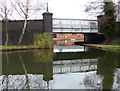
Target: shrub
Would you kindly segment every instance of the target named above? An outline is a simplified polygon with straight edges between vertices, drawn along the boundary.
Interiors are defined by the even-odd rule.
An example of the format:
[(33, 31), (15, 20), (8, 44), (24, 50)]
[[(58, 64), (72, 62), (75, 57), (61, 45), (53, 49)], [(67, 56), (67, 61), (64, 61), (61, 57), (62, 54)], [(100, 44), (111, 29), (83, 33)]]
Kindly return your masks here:
[(41, 34), (34, 34), (34, 39), (33, 37), (34, 41), (33, 45), (36, 46), (37, 46), (41, 48), (53, 48), (54, 44), (52, 36), (48, 33), (45, 33)]

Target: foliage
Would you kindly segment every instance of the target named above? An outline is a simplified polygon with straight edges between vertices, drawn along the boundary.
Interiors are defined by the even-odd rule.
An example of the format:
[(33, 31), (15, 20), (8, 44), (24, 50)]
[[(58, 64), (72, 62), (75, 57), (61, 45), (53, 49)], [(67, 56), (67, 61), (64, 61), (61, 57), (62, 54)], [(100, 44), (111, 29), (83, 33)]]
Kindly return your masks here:
[(106, 38), (107, 39), (111, 40), (115, 35), (115, 28), (116, 20), (115, 11), (115, 7), (113, 3), (111, 2), (104, 2), (105, 6), (104, 4), (104, 11), (103, 9), (104, 12), (103, 21), (104, 19), (103, 24), (103, 29), (104, 31), (103, 32)]
[(116, 45), (120, 45), (120, 37), (116, 37), (112, 39), (110, 44)]
[(39, 46), (41, 48), (53, 48), (54, 44), (52, 36), (48, 33), (44, 33), (42, 34), (34, 34), (34, 41), (33, 45), (35, 46)]

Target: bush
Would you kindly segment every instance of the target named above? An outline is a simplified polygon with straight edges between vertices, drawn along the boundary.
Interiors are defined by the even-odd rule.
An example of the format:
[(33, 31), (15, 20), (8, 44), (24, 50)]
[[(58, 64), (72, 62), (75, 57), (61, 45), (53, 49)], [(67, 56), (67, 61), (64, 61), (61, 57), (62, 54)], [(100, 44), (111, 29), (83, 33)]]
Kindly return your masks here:
[(112, 39), (110, 44), (119, 45), (120, 45), (120, 37), (119, 37)]
[(34, 39), (33, 37), (34, 41), (33, 45), (36, 46), (37, 46), (41, 48), (53, 48), (54, 44), (52, 36), (48, 33), (45, 33), (41, 34), (34, 34)]
[[(116, 37), (112, 39), (111, 39), (109, 44), (112, 45), (120, 45), (120, 37)], [(105, 41), (101, 44), (106, 44), (106, 41)]]

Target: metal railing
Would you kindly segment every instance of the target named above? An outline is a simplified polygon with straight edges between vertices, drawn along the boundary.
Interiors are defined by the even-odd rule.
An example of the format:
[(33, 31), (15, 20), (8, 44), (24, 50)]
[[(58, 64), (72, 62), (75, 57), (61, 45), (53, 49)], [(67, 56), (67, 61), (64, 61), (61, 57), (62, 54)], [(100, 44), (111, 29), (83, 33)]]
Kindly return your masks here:
[(53, 18), (53, 32), (73, 32), (77, 33), (92, 32), (98, 32), (98, 25), (97, 20), (93, 20), (81, 19), (67, 19), (57, 18)]

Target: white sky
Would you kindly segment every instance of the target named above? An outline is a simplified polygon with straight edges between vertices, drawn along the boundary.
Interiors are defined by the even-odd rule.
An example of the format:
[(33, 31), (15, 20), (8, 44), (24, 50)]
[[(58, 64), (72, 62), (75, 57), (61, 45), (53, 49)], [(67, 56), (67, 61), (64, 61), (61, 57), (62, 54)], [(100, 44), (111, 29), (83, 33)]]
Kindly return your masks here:
[[(48, 1), (49, 7), (49, 12), (53, 13), (53, 18), (63, 18), (78, 19), (82, 19), (91, 18), (87, 16), (89, 15), (84, 12), (85, 8), (85, 4), (88, 2), (94, 1), (96, 0), (38, 0), (39, 2), (47, 3)], [(33, 20), (35, 15), (36, 15), (36, 19), (38, 16), (38, 18), (42, 18), (42, 14), (40, 13), (36, 14), (33, 16), (33, 19), (31, 16), (31, 20), (32, 18)], [(12, 15), (15, 15), (11, 18), (10, 16), (11, 19), (17, 19), (15, 18), (20, 19), (14, 10), (15, 13)], [(36, 0), (32, 0), (34, 1), (33, 4), (35, 4), (35, 1), (38, 1)], [(11, 1), (15, 1), (17, 0), (13, 0)], [(5, 0), (8, 1), (9, 3), (9, 0)], [(40, 11), (42, 12), (45, 10)], [(1, 1), (3, 0), (0, 0)]]
[[(78, 19), (85, 19), (89, 18), (90, 19), (94, 19), (92, 18), (94, 17), (89, 16), (88, 14), (84, 12), (85, 8), (85, 4), (89, 3), (87, 2), (97, 1), (95, 0), (38, 0), (38, 1), (46, 3), (48, 2), (49, 6), (49, 10), (52, 14), (53, 12), (53, 18), (63, 18)], [(40, 18), (41, 17), (42, 19), (42, 14), (41, 13), (37, 13), (39, 14), (35, 14)], [(98, 18), (94, 18), (95, 20), (96, 19)], [(32, 0), (34, 1), (35, 1), (36, 0)], [(115, 1), (117, 0), (112, 0)], [(102, 0), (98, 0), (100, 1)], [(34, 3), (36, 2), (32, 2)], [(1, 1), (3, 0), (0, 0)]]
[[(98, 19), (96, 18), (97, 17), (93, 18), (93, 16), (89, 16), (89, 14), (84, 12), (85, 8), (85, 4), (89, 3), (87, 2), (98, 1), (96, 0), (48, 0), (49, 6), (49, 11), (53, 13), (53, 17), (56, 18), (65, 18), (80, 19), (88, 19), (86, 18), (92, 19)], [(120, 0), (113, 0), (111, 1), (116, 2), (120, 1)], [(108, 2), (112, 0), (106, 0)], [(102, 0), (97, 0), (100, 1), (104, 1)]]
[(48, 0), (49, 6), (49, 11), (53, 13), (53, 17), (56, 18), (71, 18), (75, 19), (75, 18), (79, 19), (83, 19), (84, 17), (84, 19), (88, 17), (89, 16), (85, 14), (87, 13), (84, 12), (85, 7), (83, 6), (89, 1), (91, 0)]

